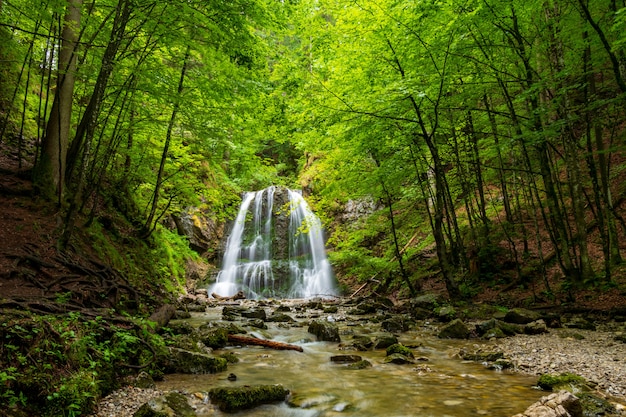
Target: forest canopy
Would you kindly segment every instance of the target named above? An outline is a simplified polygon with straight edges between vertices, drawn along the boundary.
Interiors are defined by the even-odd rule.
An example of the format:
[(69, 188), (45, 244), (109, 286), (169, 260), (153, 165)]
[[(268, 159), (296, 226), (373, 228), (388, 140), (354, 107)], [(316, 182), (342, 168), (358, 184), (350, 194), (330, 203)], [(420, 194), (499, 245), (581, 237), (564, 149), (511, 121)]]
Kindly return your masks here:
[[(609, 284), (622, 261), (620, 238), (626, 231), (623, 215), (626, 84), (626, 8), (623, 1), (607, 0), (528, 1), (508, 0), (455, 0), (441, 1), (349, 0), (160, 1), (138, 0), (5, 0), (0, 3), (0, 145), (11, 152), (19, 168), (30, 171), (39, 194), (56, 203), (62, 214), (61, 248), (70, 242), (78, 217), (95, 218), (103, 206), (114, 207), (132, 222), (136, 235), (147, 240), (171, 214), (203, 204), (221, 221), (232, 219), (241, 192), (278, 184), (301, 188), (328, 225), (331, 261), (343, 282), (375, 280), (380, 291), (400, 284), (408, 294), (416, 294), (433, 261), (451, 298), (470, 296), (475, 282), (489, 280), (507, 285), (525, 285), (538, 280), (550, 294), (550, 279), (556, 276), (565, 287), (590, 282)], [(348, 202), (368, 206), (367, 216), (345, 222), (345, 207)]]

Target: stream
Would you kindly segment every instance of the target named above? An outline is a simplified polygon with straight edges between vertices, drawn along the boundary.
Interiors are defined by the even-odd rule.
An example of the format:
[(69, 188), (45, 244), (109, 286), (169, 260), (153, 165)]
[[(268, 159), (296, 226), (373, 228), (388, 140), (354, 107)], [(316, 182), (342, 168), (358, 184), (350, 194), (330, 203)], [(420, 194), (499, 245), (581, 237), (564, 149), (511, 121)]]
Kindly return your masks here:
[[(385, 350), (358, 351), (348, 348), (352, 335), (366, 335), (372, 337), (384, 333), (371, 316), (351, 316), (341, 309), (336, 314), (326, 314), (319, 310), (298, 311), (294, 308), (288, 314), (296, 319), (296, 323), (266, 323), (268, 328), (263, 330), (246, 325), (246, 321), (236, 323), (248, 330), (248, 335), (299, 345), (305, 352), (275, 350), (253, 346), (229, 347), (214, 353), (233, 352), (239, 359), (238, 363), (228, 365), (228, 370), (217, 374), (195, 375), (171, 374), (156, 385), (160, 390), (178, 390), (191, 393), (206, 393), (213, 387), (267, 384), (281, 384), (291, 392), (291, 398), (285, 403), (266, 405), (233, 414), (222, 413), (207, 401), (196, 410), (198, 416), (227, 416), (328, 417), (332, 416), (387, 417), (415, 416), (432, 417), (462, 417), (475, 416), (508, 417), (523, 411), (546, 393), (533, 388), (537, 378), (503, 371), (492, 370), (479, 363), (463, 361), (456, 355), (463, 346), (471, 350), (476, 340), (444, 340), (437, 337), (437, 329), (442, 323), (422, 321), (408, 331), (396, 334), (400, 343), (411, 348), (417, 360), (414, 364), (399, 365), (385, 362)], [(310, 319), (334, 321), (339, 327), (342, 343), (315, 341), (315, 336), (307, 332)], [(374, 366), (360, 370), (348, 369), (346, 365), (329, 361), (332, 355), (357, 354)], [(206, 313), (192, 313), (192, 318), (184, 320), (195, 326), (199, 326), (207, 322), (222, 322), (221, 306), (208, 307)], [(232, 372), (237, 378), (234, 382), (227, 378)]]

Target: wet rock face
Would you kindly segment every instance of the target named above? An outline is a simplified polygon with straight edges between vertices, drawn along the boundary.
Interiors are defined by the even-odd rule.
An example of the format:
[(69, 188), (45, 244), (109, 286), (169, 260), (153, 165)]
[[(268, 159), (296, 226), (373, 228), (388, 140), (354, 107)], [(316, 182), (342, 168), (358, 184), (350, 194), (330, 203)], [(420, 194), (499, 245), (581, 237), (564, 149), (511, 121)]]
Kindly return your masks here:
[(223, 225), (216, 222), (210, 215), (197, 208), (189, 208), (178, 216), (173, 216), (173, 220), (179, 234), (188, 238), (190, 247), (195, 251), (201, 254), (206, 254), (210, 249), (219, 248), (222, 240), (224, 229)]

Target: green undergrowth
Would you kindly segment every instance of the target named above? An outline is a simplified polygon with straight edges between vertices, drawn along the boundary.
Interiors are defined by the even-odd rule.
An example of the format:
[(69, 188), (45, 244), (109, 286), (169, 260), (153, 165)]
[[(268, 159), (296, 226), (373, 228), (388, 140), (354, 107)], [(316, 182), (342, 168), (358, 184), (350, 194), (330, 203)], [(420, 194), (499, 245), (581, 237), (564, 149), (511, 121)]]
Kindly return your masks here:
[(153, 333), (150, 322), (130, 317), (86, 317), (77, 312), (63, 315), (33, 315), (16, 311), (4, 313), (0, 326), (0, 408), (9, 411), (9, 415), (24, 416), (79, 416), (91, 411), (96, 401), (118, 387), (125, 376), (135, 374), (140, 368), (157, 378), (161, 375), (157, 358), (165, 354), (165, 346), (161, 337)]

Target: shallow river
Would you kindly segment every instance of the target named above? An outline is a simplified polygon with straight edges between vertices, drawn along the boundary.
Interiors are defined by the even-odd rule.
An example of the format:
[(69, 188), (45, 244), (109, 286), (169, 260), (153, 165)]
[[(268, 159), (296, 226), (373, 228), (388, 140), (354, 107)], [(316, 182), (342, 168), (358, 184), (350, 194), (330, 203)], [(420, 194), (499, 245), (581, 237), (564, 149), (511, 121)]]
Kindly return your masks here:
[[(157, 388), (167, 390), (175, 389), (195, 393), (207, 393), (212, 387), (265, 384), (282, 384), (293, 395), (292, 407), (285, 404), (267, 405), (233, 414), (221, 413), (208, 404), (197, 409), (198, 416), (225, 416), (328, 417), (332, 416), (361, 417), (392, 417), (409, 416), (432, 417), (464, 417), (475, 416), (508, 417), (523, 411), (546, 393), (532, 387), (538, 378), (491, 370), (478, 363), (462, 361), (455, 355), (462, 346), (471, 350), (475, 341), (440, 340), (436, 336), (437, 323), (420, 323), (414, 329), (397, 335), (401, 343), (411, 348), (416, 358), (428, 359), (408, 365), (384, 364), (385, 350), (363, 352), (341, 349), (342, 344), (349, 345), (352, 335), (367, 335), (373, 338), (380, 330), (380, 325), (368, 323), (360, 316), (329, 315), (320, 313), (318, 319), (334, 320), (339, 325), (342, 343), (318, 342), (307, 331), (308, 325), (288, 326), (278, 323), (267, 323), (267, 331), (246, 327), (250, 335), (301, 345), (305, 352), (273, 350), (261, 347), (230, 347), (223, 350), (235, 353), (240, 361), (229, 365), (227, 371), (210, 375), (168, 375), (165, 381), (159, 383)], [(356, 354), (371, 362), (373, 366), (362, 370), (347, 369), (345, 365), (331, 362), (329, 357), (342, 354)], [(195, 313), (189, 321), (194, 325), (221, 320), (221, 307), (215, 307), (204, 313)], [(299, 321), (305, 322), (311, 319), (305, 314), (288, 313)], [(237, 376), (236, 382), (226, 379), (231, 372)]]

